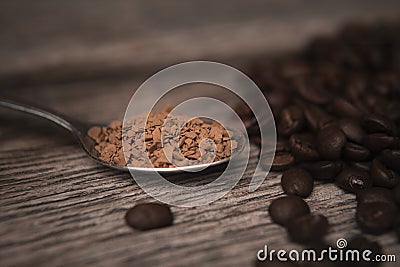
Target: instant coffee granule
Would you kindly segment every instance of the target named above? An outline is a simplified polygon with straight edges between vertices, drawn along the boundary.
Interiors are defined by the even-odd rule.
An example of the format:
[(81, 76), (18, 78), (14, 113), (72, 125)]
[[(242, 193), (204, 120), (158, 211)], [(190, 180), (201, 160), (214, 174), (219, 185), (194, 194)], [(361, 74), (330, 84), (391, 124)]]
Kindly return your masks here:
[(101, 160), (115, 164), (124, 166), (126, 164), (123, 153), (122, 144), (122, 121), (114, 121), (105, 127), (96, 126), (89, 128), (87, 135), (91, 138), (96, 142), (95, 149), (99, 152)]
[[(125, 165), (133, 167), (145, 167), (166, 168), (187, 166), (218, 161), (231, 156), (231, 151), (237, 149), (237, 141), (231, 140), (232, 132), (227, 131), (224, 127), (215, 121), (209, 122), (199, 118), (195, 118), (191, 119), (186, 117), (170, 114), (170, 108), (167, 108), (162, 111), (157, 113), (152, 113), (148, 116), (144, 115), (135, 116), (127, 120), (123, 129), (121, 121), (114, 121), (109, 126), (103, 127), (96, 126), (89, 129), (88, 134), (96, 143), (95, 148), (99, 153), (102, 160), (119, 165)], [(126, 144), (130, 144), (125, 149), (125, 158), (122, 146), (122, 138), (125, 138)], [(147, 156), (150, 160), (151, 165), (146, 159)], [(165, 135), (163, 141), (161, 134)], [(143, 125), (147, 126), (143, 130)], [(127, 157), (128, 162), (124, 161)]]

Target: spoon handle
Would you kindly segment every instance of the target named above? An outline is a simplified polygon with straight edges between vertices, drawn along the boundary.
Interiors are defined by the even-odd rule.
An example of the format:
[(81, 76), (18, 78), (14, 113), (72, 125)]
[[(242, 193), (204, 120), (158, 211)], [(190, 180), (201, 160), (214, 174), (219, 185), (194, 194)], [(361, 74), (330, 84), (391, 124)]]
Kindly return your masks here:
[(77, 122), (72, 123), (70, 118), (69, 120), (66, 116), (60, 114), (54, 111), (50, 111), (49, 109), (45, 109), (40, 107), (18, 101), (18, 102), (13, 100), (2, 98), (0, 96), (0, 107), (3, 107), (19, 111), (37, 116), (51, 121), (56, 124), (61, 126), (75, 135), (78, 130), (74, 124)]

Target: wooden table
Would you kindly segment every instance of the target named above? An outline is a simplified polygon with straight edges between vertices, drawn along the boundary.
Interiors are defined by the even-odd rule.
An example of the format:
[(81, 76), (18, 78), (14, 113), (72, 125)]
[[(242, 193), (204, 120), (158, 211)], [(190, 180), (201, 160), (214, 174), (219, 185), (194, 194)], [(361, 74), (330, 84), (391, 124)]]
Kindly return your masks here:
[[(270, 173), (267, 179), (257, 191), (249, 193), (247, 189), (257, 155), (252, 155), (249, 171), (232, 191), (221, 199), (209, 205), (195, 208), (171, 207), (175, 217), (174, 226), (145, 232), (134, 231), (125, 225), (124, 216), (127, 209), (142, 201), (153, 201), (134, 182), (129, 174), (111, 170), (97, 164), (85, 154), (68, 133), (46, 121), (0, 108), (0, 266), (233, 266), (251, 266), (257, 252), (266, 244), (271, 248), (301, 248), (289, 241), (284, 229), (272, 222), (266, 210), (272, 200), (282, 195), (279, 173)], [(141, 82), (156, 70), (186, 59), (208, 59), (222, 61), (239, 67), (245, 71), (244, 64), (261, 53), (272, 54), (282, 43), (285, 51), (298, 46), (311, 35), (330, 32), (351, 14), (346, 11), (342, 17), (338, 15), (326, 20), (314, 16), (314, 21), (296, 18), (289, 25), (265, 24), (266, 21), (279, 21), (275, 16), (264, 16), (262, 12), (243, 23), (236, 21), (221, 24), (215, 23), (208, 30), (198, 26), (194, 36), (189, 28), (176, 27), (172, 30), (164, 30), (161, 35), (141, 35), (137, 38), (120, 40), (111, 44), (101, 41), (94, 47), (81, 42), (63, 46), (61, 56), (55, 57), (62, 42), (61, 36), (45, 49), (38, 49), (43, 42), (31, 43), (31, 50), (21, 53), (23, 45), (2, 50), (1, 83), (3, 87), (1, 94), (31, 100), (82, 120), (94, 123), (105, 122), (122, 117), (131, 95)], [(306, 199), (313, 212), (327, 215), (332, 226), (327, 240), (333, 244), (339, 238), (348, 238), (358, 232), (355, 221), (355, 197), (330, 184), (318, 183), (312, 195)], [(386, 252), (400, 257), (399, 246), (393, 233), (371, 238), (380, 241)], [(376, 14), (392, 14), (395, 2), (388, 2), (378, 7)], [(369, 18), (374, 1), (366, 1), (368, 7), (358, 12)], [(258, 34), (263, 27), (269, 27), (267, 32), (274, 33), (274, 39)], [(184, 176), (179, 179), (181, 184), (193, 186), (198, 180), (185, 181)], [(296, 31), (299, 35), (282, 34)], [(248, 41), (244, 42), (239, 36), (246, 36)], [(222, 28), (225, 35), (217, 37)], [(30, 59), (22, 60), (24, 54)], [(308, 14), (303, 10), (303, 19)], [(215, 4), (221, 9), (223, 4)]]

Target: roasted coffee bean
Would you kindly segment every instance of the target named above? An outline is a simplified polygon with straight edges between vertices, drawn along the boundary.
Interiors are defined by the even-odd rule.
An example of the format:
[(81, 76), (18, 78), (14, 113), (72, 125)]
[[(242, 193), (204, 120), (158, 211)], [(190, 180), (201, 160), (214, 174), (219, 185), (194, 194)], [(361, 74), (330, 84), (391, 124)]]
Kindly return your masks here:
[(317, 161), (315, 162), (306, 162), (299, 165), (300, 166), (310, 172), (313, 178), (317, 180), (333, 180), (342, 169), (344, 164), (340, 161)]
[(392, 188), (396, 186), (400, 181), (400, 177), (395, 171), (390, 169), (377, 158), (372, 161), (371, 172), (370, 170), (372, 180), (373, 180), (374, 185), (388, 188)]
[(317, 148), (319, 153), (321, 157), (327, 160), (338, 160), (341, 156), (342, 150), (345, 145), (347, 140), (345, 134), (338, 128), (331, 126), (320, 130), (317, 136)]
[(366, 130), (370, 133), (386, 133), (390, 135), (393, 133), (394, 127), (392, 122), (386, 117), (382, 115), (375, 114), (371, 114), (365, 118), (363, 122), (363, 125)]
[(281, 184), (284, 192), (289, 195), (295, 195), (303, 197), (308, 197), (311, 193), (313, 189), (313, 178), (309, 172), (301, 168), (291, 168), (283, 173), (281, 180)]
[(393, 228), (397, 237), (398, 243), (400, 243), (400, 214), (397, 214), (396, 218), (393, 224)]
[(334, 117), (330, 115), (323, 110), (317, 106), (313, 105), (304, 105), (302, 106), (306, 120), (307, 123), (312, 130), (316, 131), (325, 127), (330, 124), (334, 122)]
[(308, 243), (320, 241), (327, 234), (329, 229), (329, 225), (328, 221), (326, 217), (322, 215), (310, 215), (308, 214), (303, 216), (296, 218), (289, 222), (287, 226), (288, 233), (291, 239), (296, 242), (303, 243)]
[(147, 230), (152, 229), (159, 228), (171, 225), (173, 221), (173, 216), (168, 206), (163, 204), (153, 203), (142, 203), (144, 204), (139, 204), (128, 210), (125, 216), (126, 223), (133, 228), (140, 230)]
[(278, 118), (282, 109), (286, 106), (287, 106), (290, 100), (290, 96), (289, 95), (285, 90), (274, 89), (269, 91), (263, 92), (267, 99), (272, 111), (274, 115), (274, 116)]
[(343, 132), (346, 136), (349, 141), (354, 142), (358, 144), (362, 144), (364, 139), (364, 137), (366, 134), (359, 123), (355, 120), (349, 119), (342, 119), (338, 122), (338, 126)]
[[(364, 251), (368, 250), (372, 252), (372, 254), (368, 257), (371, 259), (375, 259), (376, 255), (381, 254), (382, 254), (382, 250), (380, 246), (377, 242), (368, 240), (367, 238), (361, 235), (358, 235), (353, 237), (349, 240), (348, 245), (345, 249), (345, 253), (350, 250)], [(348, 267), (369, 267), (380, 266), (379, 262), (369, 261), (367, 261), (361, 257), (359, 262), (343, 262), (343, 266), (341, 263), (339, 266)]]
[(295, 157), (296, 161), (302, 161), (315, 160), (319, 159), (319, 155), (316, 148), (315, 142), (315, 138), (313, 135), (309, 134), (293, 134), (289, 139), (291, 151), (292, 155)]
[(315, 104), (326, 104), (330, 102), (332, 98), (332, 94), (327, 90), (323, 88), (314, 86), (302, 79), (303, 80), (297, 79), (294, 83), (295, 90), (305, 99)]
[(383, 133), (373, 133), (375, 134), (370, 134), (365, 136), (364, 141), (365, 146), (371, 151), (376, 153), (388, 148), (390, 148), (394, 146), (396, 141), (394, 137)]
[(386, 188), (378, 187), (372, 187), (367, 189), (360, 191), (357, 192), (357, 202), (360, 204), (379, 203), (383, 203), (390, 206), (395, 206), (395, 200), (392, 191)]
[(388, 167), (396, 171), (400, 174), (400, 150), (392, 150), (387, 149), (383, 150), (380, 156), (381, 161), (385, 163)]
[(356, 220), (358, 225), (363, 232), (371, 234), (381, 234), (389, 230), (395, 222), (397, 210), (395, 206), (387, 205), (382, 202), (376, 202), (374, 203), (358, 203), (357, 207), (356, 216)]
[(300, 131), (304, 127), (305, 123), (305, 119), (304, 114), (301, 108), (297, 106), (289, 106), (291, 107), (284, 108), (281, 113), (279, 122), (278, 127), (278, 133), (283, 136), (289, 136)]
[(372, 182), (369, 174), (366, 172), (361, 171), (357, 169), (349, 168), (345, 168), (344, 170), (340, 172), (338, 176), (336, 178), (336, 183), (339, 187), (343, 189), (351, 192), (355, 192), (355, 193), (361, 190), (363, 190), (372, 186)]
[(290, 152), (290, 145), (287, 139), (278, 138), (277, 142), (276, 143), (276, 147), (275, 151), (278, 152)]
[(286, 170), (291, 167), (294, 163), (295, 161), (294, 157), (289, 153), (291, 152), (282, 152), (275, 154), (271, 168), (272, 171), (281, 171)]
[(400, 133), (398, 132), (400, 129), (397, 127), (399, 127), (400, 111), (399, 107), (400, 105), (400, 101), (397, 101), (397, 99), (395, 100), (390, 102), (386, 107), (384, 114), (385, 114), (395, 123), (395, 127), (397, 125), (395, 128), (397, 135)]
[(393, 190), (393, 195), (395, 200), (398, 205), (400, 205), (400, 184), (398, 184)]
[(371, 167), (371, 162), (369, 161), (366, 161), (362, 162), (351, 162), (350, 165), (352, 167), (358, 169), (362, 171), (369, 172)]
[(345, 159), (352, 161), (364, 161), (369, 159), (371, 155), (370, 151), (366, 148), (360, 145), (354, 143), (348, 142), (347, 142), (343, 149), (343, 155)]
[(400, 243), (400, 226), (396, 226), (395, 228), (395, 232), (397, 237), (398, 243)]
[[(292, 156), (290, 152), (290, 148), (289, 144), (287, 140), (278, 139), (276, 146), (275, 154), (271, 168), (272, 171), (282, 171), (287, 169), (293, 165), (295, 161), (294, 157)], [(263, 163), (265, 161), (261, 161), (261, 166), (266, 167)]]
[(339, 98), (335, 98), (332, 102), (332, 106), (333, 112), (337, 115), (341, 117), (348, 117), (356, 119), (362, 118), (363, 114), (360, 110), (348, 101), (346, 99), (338, 97)]
[(359, 99), (361, 95), (365, 93), (367, 85), (366, 80), (364, 76), (360, 74), (355, 74), (353, 73), (345, 78), (345, 91), (344, 93), (346, 98), (350, 99), (352, 101)]
[(309, 214), (310, 212), (309, 206), (307, 204), (301, 197), (295, 196), (284, 196), (286, 197), (281, 197), (277, 199), (273, 200), (269, 207), (269, 213), (273, 221), (278, 224), (282, 225), (286, 225), (293, 219), (306, 214)]

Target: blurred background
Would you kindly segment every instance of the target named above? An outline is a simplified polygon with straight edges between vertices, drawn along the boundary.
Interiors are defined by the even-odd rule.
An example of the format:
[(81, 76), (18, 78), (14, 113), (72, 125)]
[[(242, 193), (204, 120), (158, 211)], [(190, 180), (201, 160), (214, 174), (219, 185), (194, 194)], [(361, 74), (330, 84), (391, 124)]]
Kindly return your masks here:
[(178, 62), (197, 59), (222, 61), (229, 64), (250, 60), (264, 54), (275, 54), (298, 49), (315, 34), (330, 34), (344, 23), (355, 20), (372, 21), (394, 19), (400, 12), (400, 3), (396, 0), (376, 1), (372, 0), (338, 1), (294, 0), (211, 1), (143, 0), (130, 1), (124, 0), (71, 1), (51, 0), (32, 1), (17, 0), (0, 2), (0, 85), (13, 86), (17, 84), (23, 84), (97, 77), (108, 75), (129, 75), (150, 72)]

